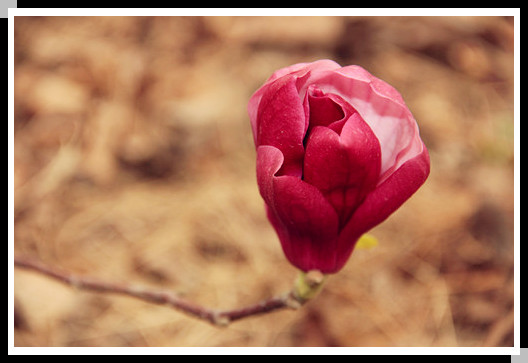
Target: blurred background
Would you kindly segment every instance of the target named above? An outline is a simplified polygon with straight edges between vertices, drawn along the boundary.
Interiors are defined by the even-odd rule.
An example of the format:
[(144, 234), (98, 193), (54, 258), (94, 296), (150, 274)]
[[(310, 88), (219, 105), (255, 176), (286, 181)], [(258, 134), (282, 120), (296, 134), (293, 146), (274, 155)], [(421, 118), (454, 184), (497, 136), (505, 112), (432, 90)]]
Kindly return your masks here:
[(414, 115), (431, 156), (431, 175), (423, 187), (388, 220), (370, 232), (380, 241), (374, 249), (356, 250), (343, 271), (329, 278), (321, 294), (299, 311), (282, 311), (238, 321), (226, 328), (217, 328), (166, 307), (114, 295), (75, 290), (32, 272), (15, 268), (15, 346), (442, 346), (513, 346), (513, 38), (513, 18), (497, 17), (15, 17), (14, 130), (14, 253), (19, 256), (29, 256), (78, 274), (173, 291), (201, 305), (225, 310), (248, 305), (289, 290), (298, 272), (284, 258), (277, 237), (267, 220), (255, 177), (255, 152), (246, 106), (250, 96), (277, 68), (329, 57), (342, 65), (359, 64), (400, 91)]

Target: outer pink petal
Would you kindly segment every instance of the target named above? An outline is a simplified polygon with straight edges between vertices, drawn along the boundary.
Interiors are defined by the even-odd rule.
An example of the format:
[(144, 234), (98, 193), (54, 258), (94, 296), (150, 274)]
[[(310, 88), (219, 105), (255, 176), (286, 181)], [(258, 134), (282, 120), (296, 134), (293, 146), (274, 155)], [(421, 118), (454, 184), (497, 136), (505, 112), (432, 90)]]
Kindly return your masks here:
[(323, 59), (312, 62), (299, 63), (288, 66), (278, 70), (274, 72), (266, 82), (269, 83), (279, 78), (289, 74), (296, 73), (300, 77), (304, 76), (308, 72), (312, 71), (335, 70), (341, 68), (339, 64), (334, 61), (327, 59)]
[(283, 158), (282, 153), (277, 148), (270, 146), (260, 146), (257, 150), (257, 178), (260, 192), (268, 207), (268, 216), (278, 235), (284, 252), (289, 261), (301, 270), (319, 269), (320, 271), (329, 273), (334, 271), (337, 251), (336, 247), (338, 232), (338, 218), (335, 211), (317, 188), (295, 177), (289, 176), (275, 176), (276, 172), (280, 169)]
[(370, 83), (370, 85), (378, 94), (391, 99), (397, 102), (401, 105), (405, 106), (405, 103), (400, 93), (393, 87), (387, 83), (380, 79), (374, 76), (367, 71), (361, 67), (356, 65), (352, 65), (343, 67), (336, 72), (341, 74), (348, 78), (356, 79), (361, 80), (364, 82)]
[(420, 152), (420, 148), (414, 147), (414, 140), (418, 137), (418, 127), (411, 113), (405, 105), (401, 96), (394, 88), (383, 81), (375, 77), (359, 66), (347, 66), (337, 70), (329, 71), (311, 72), (309, 77), (306, 81), (307, 86), (299, 90), (302, 97), (307, 91), (308, 84), (317, 84), (326, 93), (335, 93), (349, 102), (369, 125), (380, 142), (382, 149), (382, 163), (381, 172), (385, 177), (400, 166), (406, 161), (414, 157)]
[(366, 197), (362, 204), (358, 207), (345, 227), (341, 232), (339, 239), (339, 257), (338, 264), (344, 264), (352, 251), (356, 241), (361, 235), (382, 222), (386, 219), (394, 212), (407, 200), (412, 196), (425, 181), (429, 175), (430, 167), (429, 155), (424, 145), (422, 152), (413, 158), (407, 161)]

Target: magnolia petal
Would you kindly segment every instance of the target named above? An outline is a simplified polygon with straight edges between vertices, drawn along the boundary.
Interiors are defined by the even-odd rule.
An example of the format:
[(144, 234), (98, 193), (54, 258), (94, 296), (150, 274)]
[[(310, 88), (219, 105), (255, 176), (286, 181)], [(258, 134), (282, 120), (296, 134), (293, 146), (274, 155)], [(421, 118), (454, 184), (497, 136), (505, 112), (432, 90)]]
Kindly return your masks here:
[(285, 67), (274, 72), (266, 82), (269, 83), (277, 79), (286, 75), (295, 74), (299, 78), (303, 78), (305, 75), (313, 70), (315, 71), (328, 70), (336, 70), (342, 68), (339, 64), (334, 61), (327, 59), (323, 59), (308, 63), (300, 63), (294, 64), (290, 66)]
[(364, 198), (376, 185), (378, 180), (380, 167), (380, 147), (376, 138), (370, 129), (357, 113), (351, 116), (343, 128), (341, 136), (328, 128), (319, 126), (314, 128), (307, 143), (304, 164), (303, 179), (318, 188), (329, 201), (338, 213), (341, 225), (345, 224), (353, 212), (357, 208)]
[(366, 197), (363, 202), (356, 210), (346, 225), (341, 232), (339, 245), (342, 250), (339, 255), (344, 256), (350, 254), (354, 246), (355, 241), (364, 233), (384, 221), (418, 190), (428, 177), (430, 169), (430, 164), (429, 155), (424, 145), (421, 153), (412, 159), (407, 161), (386, 179), (383, 183), (379, 185), (370, 193)]
[(361, 80), (364, 82), (370, 83), (370, 85), (378, 94), (397, 102), (401, 105), (405, 107), (405, 103), (399, 92), (393, 87), (387, 83), (374, 76), (361, 67), (356, 65), (344, 66), (335, 72), (343, 75), (348, 78)]
[[(398, 91), (385, 82), (375, 77), (359, 66), (349, 66), (333, 71), (312, 72), (307, 84), (316, 83), (323, 92), (337, 94), (348, 102), (362, 117), (368, 124), (378, 139), (382, 148), (382, 159), (381, 174), (388, 175), (387, 171), (391, 172), (419, 153), (420, 149), (413, 146), (416, 140), (420, 140), (417, 124)], [(300, 90), (302, 96), (308, 89)]]
[(259, 146), (257, 149), (257, 182), (260, 193), (267, 205), (274, 205), (274, 191), (273, 182), (276, 174), (283, 164), (284, 156), (280, 150), (272, 146)]
[(307, 94), (309, 106), (309, 115), (310, 127), (321, 126), (328, 126), (332, 123), (340, 120), (344, 118), (345, 114), (342, 107), (328, 96), (313, 92), (313, 94)]
[(341, 231), (338, 239), (336, 259), (335, 263), (336, 271), (340, 270), (348, 260), (356, 245), (360, 237), (366, 232), (385, 220), (405, 202), (423, 184), (429, 173), (429, 157), (427, 152), (424, 148), (424, 152), (405, 163), (384, 182), (368, 195), (352, 216), (345, 227)]
[(257, 178), (260, 192), (268, 207), (268, 216), (279, 236), (285, 254), (292, 264), (305, 271), (316, 268), (323, 272), (332, 270), (335, 264), (338, 229), (338, 216), (334, 209), (317, 188), (293, 176), (275, 176), (283, 159), (282, 154), (277, 148), (270, 146), (260, 146), (257, 150)]
[[(296, 87), (298, 89), (303, 87), (311, 71), (313, 70), (318, 72), (322, 70), (336, 70), (340, 68), (340, 65), (334, 61), (328, 59), (324, 59), (309, 63), (298, 63), (275, 71), (268, 79), (251, 97), (248, 103), (248, 112), (253, 133), (255, 144), (257, 144), (257, 129), (258, 111), (263, 95), (269, 91), (270, 84), (285, 76), (296, 78)], [(299, 98), (304, 99), (304, 96)]]
[(302, 161), (304, 153), (303, 139), (307, 128), (303, 105), (297, 91), (294, 77), (283, 77), (271, 84), (269, 90), (263, 96), (260, 103), (258, 111), (257, 138), (257, 145), (268, 145), (276, 147), (283, 153), (284, 159), (281, 174), (300, 177), (302, 174)]

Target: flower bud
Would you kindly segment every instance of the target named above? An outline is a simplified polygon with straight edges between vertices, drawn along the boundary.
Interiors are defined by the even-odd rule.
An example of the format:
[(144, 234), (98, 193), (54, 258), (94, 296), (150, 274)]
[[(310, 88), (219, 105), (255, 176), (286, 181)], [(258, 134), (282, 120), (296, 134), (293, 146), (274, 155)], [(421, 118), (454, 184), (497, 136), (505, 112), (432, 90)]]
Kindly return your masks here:
[(311, 63), (300, 63), (276, 71), (251, 97), (248, 108), (257, 154), (257, 180), (260, 193), (266, 203), (267, 215), (278, 236), (287, 259), (301, 271), (317, 270), (325, 274), (338, 272), (349, 258), (359, 238), (366, 232), (383, 221), (404, 203), (425, 181), (429, 174), (430, 162), (427, 150), (420, 137), (417, 123), (398, 92), (394, 88), (358, 66), (341, 66), (330, 60), (322, 60)]

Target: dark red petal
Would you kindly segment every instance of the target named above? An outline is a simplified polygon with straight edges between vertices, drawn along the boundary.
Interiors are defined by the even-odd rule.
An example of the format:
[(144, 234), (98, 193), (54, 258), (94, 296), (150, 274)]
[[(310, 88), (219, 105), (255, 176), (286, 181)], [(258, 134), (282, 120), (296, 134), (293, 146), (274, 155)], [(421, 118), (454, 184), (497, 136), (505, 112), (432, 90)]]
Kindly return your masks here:
[[(257, 135), (258, 111), (263, 95), (269, 90), (271, 85), (279, 78), (291, 76), (296, 78), (296, 86), (298, 90), (305, 87), (307, 79), (310, 79), (310, 73), (313, 71), (317, 73), (323, 71), (337, 70), (341, 68), (340, 65), (333, 61), (326, 59), (308, 63), (298, 63), (275, 71), (269, 78), (251, 97), (248, 103), (248, 112), (255, 143), (257, 147)], [(301, 98), (304, 97), (305, 92), (303, 90)]]
[(304, 109), (309, 124), (308, 133), (316, 126), (327, 126), (340, 135), (343, 126), (350, 116), (357, 111), (346, 101), (338, 95), (330, 93), (326, 94), (315, 86), (311, 86), (306, 93), (304, 103)]
[(345, 115), (343, 110), (341, 106), (334, 101), (329, 97), (322, 94), (318, 94), (318, 92), (313, 92), (312, 94), (308, 94), (309, 108), (309, 119), (310, 127), (321, 126), (328, 126), (332, 123), (336, 121), (341, 120)]
[(267, 205), (274, 205), (274, 191), (273, 184), (275, 175), (281, 167), (284, 161), (284, 157), (281, 151), (274, 147), (265, 145), (257, 147), (257, 162), (256, 160), (257, 182), (260, 193)]
[(268, 89), (262, 96), (258, 110), (257, 123), (257, 146), (264, 145), (268, 145), (276, 147), (283, 153), (284, 161), (281, 172), (284, 175), (292, 175), (300, 177), (302, 173), (302, 161), (304, 153), (303, 139), (307, 129), (307, 127), (304, 109), (295, 84), (295, 78), (286, 76), (270, 84)]
[(341, 250), (338, 254), (344, 263), (352, 251), (354, 244), (361, 235), (385, 220), (403, 204), (407, 200), (412, 196), (425, 181), (429, 175), (430, 167), (429, 155), (424, 145), (422, 152), (415, 157), (407, 161), (375, 189), (367, 195), (363, 202), (356, 210), (341, 233), (339, 239), (339, 247)]
[(336, 212), (318, 189), (296, 177), (288, 176), (275, 176), (274, 172), (279, 168), (283, 159), (282, 154), (277, 148), (270, 146), (260, 146), (257, 150), (257, 178), (260, 192), (267, 204), (269, 218), (277, 232), (286, 256), (292, 264), (305, 271), (312, 269), (318, 269), (323, 272), (333, 271), (337, 252), (336, 245), (338, 233), (338, 218)]
[(303, 179), (318, 188), (334, 207), (339, 216), (340, 224), (344, 225), (364, 198), (376, 185), (378, 180), (381, 162), (380, 146), (376, 138), (366, 123), (356, 113), (351, 116), (344, 125), (341, 136), (330, 129), (325, 127), (318, 127), (314, 128), (307, 143), (304, 164)]

